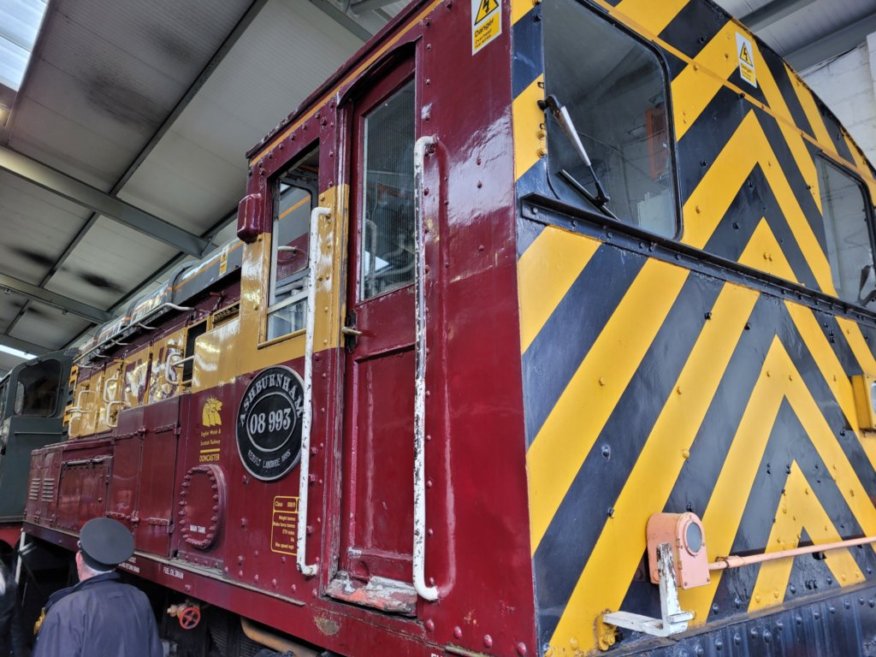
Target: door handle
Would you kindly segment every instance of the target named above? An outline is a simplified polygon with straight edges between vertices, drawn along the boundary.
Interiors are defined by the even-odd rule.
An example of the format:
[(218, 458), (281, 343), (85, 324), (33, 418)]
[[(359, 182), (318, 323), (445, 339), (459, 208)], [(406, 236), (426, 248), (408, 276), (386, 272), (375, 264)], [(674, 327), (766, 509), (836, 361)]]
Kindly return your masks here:
[(345, 318), (341, 329), (341, 333), (344, 339), (344, 346), (347, 353), (352, 353), (356, 347), (358, 342), (358, 338), (363, 335), (363, 332), (357, 328), (357, 320), (356, 313), (351, 311)]
[(426, 508), (425, 439), (427, 340), (425, 289), (425, 224), (422, 205), (425, 194), (423, 179), (427, 149), (439, 143), (435, 136), (423, 136), (416, 141), (414, 151), (415, 195), (415, 228), (416, 250), (415, 285), (415, 393), (414, 416), (414, 508), (413, 563), (413, 584), (418, 595), (426, 601), (436, 601), (439, 596), (438, 587), (427, 585), (425, 574), (426, 544)]
[(318, 562), (308, 563), (306, 557), (308, 514), (310, 443), (312, 424), (312, 402), (313, 368), (316, 305), (317, 270), (321, 249), (319, 225), (320, 219), (330, 217), (331, 209), (323, 207), (314, 207), (311, 212), (308, 257), (309, 268), (305, 344), (303, 408), (301, 449), (299, 481), (299, 516), (297, 532), (297, 549), (296, 564), (298, 569), (305, 577), (316, 576), (319, 566)]

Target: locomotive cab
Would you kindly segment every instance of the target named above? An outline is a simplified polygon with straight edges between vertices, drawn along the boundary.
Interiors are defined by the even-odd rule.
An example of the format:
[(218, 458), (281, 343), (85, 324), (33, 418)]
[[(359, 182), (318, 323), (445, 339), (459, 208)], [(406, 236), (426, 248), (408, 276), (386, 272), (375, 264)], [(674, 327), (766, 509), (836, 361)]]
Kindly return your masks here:
[(0, 382), (0, 537), (9, 547), (17, 543), (24, 512), (27, 476), (32, 450), (63, 440), (66, 435), (63, 423), (73, 352), (55, 352), (16, 366)]

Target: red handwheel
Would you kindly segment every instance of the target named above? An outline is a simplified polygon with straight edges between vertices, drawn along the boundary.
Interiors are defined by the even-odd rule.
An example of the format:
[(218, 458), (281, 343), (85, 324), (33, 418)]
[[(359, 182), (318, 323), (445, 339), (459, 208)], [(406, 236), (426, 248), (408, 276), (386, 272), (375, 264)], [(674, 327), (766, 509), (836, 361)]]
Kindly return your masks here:
[(193, 605), (184, 607), (178, 615), (178, 621), (181, 628), (185, 630), (191, 630), (197, 627), (201, 619), (201, 611), (199, 606)]

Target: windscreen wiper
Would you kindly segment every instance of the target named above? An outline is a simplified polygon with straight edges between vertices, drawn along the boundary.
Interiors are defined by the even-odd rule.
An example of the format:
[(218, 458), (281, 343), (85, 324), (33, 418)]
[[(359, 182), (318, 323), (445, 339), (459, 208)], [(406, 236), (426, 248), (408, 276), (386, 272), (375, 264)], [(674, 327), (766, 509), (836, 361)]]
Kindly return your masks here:
[(589, 192), (581, 182), (576, 179), (565, 169), (560, 171), (560, 175), (575, 189), (580, 193), (598, 209), (613, 218), (617, 218), (606, 206), (611, 199), (606, 193), (593, 167), (586, 149), (581, 140), (569, 113), (566, 107), (561, 105), (556, 96), (551, 93), (545, 100), (539, 101), (539, 105), (542, 110), (550, 110), (581, 160), (590, 172), (596, 189), (596, 195)]
[[(613, 219), (619, 220), (617, 216), (605, 205), (609, 199), (603, 195), (602, 201), (598, 196), (595, 196), (579, 181), (569, 172), (565, 169), (561, 169), (559, 174), (571, 187), (577, 191), (598, 210), (607, 216)], [(599, 187), (597, 182), (597, 189)]]

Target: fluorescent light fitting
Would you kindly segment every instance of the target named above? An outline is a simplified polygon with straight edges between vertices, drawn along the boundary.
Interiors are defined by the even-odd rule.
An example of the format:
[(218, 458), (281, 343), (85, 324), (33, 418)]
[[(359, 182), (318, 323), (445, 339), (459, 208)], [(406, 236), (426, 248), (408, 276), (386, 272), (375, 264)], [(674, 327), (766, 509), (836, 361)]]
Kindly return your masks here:
[(30, 360), (37, 357), (36, 355), (23, 351), (4, 345), (0, 344), (0, 352), (5, 353), (14, 357), (18, 358), (22, 360)]

